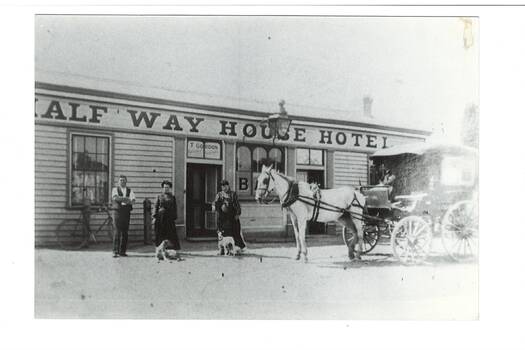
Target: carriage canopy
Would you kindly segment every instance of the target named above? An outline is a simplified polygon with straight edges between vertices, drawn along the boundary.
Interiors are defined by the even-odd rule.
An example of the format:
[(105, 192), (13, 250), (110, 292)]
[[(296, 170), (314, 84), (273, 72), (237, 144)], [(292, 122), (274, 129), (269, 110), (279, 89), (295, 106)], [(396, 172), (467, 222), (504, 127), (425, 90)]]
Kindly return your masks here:
[(390, 169), (396, 177), (393, 187), (394, 195), (408, 194), (416, 192), (430, 192), (440, 189), (447, 189), (464, 190), (471, 189), (477, 185), (477, 169), (478, 151), (471, 147), (450, 143), (430, 143), (420, 142), (400, 145), (389, 148), (379, 150), (369, 158), (373, 161), (371, 172), (371, 184), (376, 184), (383, 175), (386, 169)]

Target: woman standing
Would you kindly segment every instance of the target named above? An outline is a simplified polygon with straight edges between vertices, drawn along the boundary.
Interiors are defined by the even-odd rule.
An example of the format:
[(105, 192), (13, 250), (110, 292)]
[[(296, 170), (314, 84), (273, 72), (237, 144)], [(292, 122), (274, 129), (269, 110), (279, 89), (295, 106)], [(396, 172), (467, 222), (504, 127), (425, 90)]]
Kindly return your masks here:
[(246, 245), (242, 233), (239, 218), (241, 214), (241, 208), (236, 191), (231, 190), (227, 180), (223, 180), (220, 182), (221, 190), (216, 196), (214, 203), (215, 210), (218, 212), (218, 221), (217, 225), (219, 230), (222, 231), (224, 236), (229, 236), (234, 237), (235, 245), (241, 249), (241, 251), (245, 251)]
[(157, 258), (162, 259), (162, 254), (166, 248), (170, 249), (174, 249), (176, 254), (173, 258), (181, 260), (179, 256), (180, 245), (176, 231), (175, 221), (177, 218), (177, 207), (175, 198), (172, 193), (172, 183), (166, 180), (161, 183), (162, 192), (157, 197), (155, 204), (153, 217), (155, 233), (155, 242), (157, 249)]

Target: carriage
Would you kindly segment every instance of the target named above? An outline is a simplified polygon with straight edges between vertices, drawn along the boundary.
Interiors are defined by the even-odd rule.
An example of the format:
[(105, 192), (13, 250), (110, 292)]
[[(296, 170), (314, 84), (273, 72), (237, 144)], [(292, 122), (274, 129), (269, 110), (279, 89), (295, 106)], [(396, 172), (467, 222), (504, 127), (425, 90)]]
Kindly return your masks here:
[[(457, 145), (429, 143), (416, 143), (396, 146), (378, 151), (371, 156), (373, 164), (371, 173), (372, 183), (388, 169), (397, 176), (391, 186), (363, 186), (360, 191), (366, 196), (365, 212), (355, 219), (361, 220), (363, 225), (363, 252), (370, 252), (380, 240), (389, 239), (394, 256), (404, 263), (417, 263), (426, 259), (430, 251), (439, 247), (432, 247), (433, 238), (441, 238), (443, 251), (454, 260), (461, 261), (476, 258), (478, 249), (478, 210), (477, 187), (477, 151), (469, 147)], [(343, 229), (343, 237), (348, 246), (352, 240), (350, 235)]]

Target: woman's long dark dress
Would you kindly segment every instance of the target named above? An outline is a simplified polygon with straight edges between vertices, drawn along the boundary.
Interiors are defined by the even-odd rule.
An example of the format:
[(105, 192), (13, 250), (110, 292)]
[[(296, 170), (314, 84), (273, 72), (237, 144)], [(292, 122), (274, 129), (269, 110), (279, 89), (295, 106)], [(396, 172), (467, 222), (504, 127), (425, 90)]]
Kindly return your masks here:
[(228, 191), (226, 192), (222, 191), (217, 194), (214, 204), (218, 215), (218, 224), (217, 222), (218, 229), (222, 231), (224, 236), (229, 236), (234, 238), (235, 245), (242, 249), (246, 247), (246, 245), (241, 235), (241, 231), (240, 220), (235, 218), (235, 216), (241, 216), (241, 207), (236, 192), (232, 191)]
[(177, 218), (177, 207), (175, 197), (170, 193), (158, 195), (155, 203), (154, 212), (155, 223), (154, 227), (156, 236), (155, 239), (156, 246), (159, 246), (162, 241), (167, 240), (170, 242), (169, 247), (176, 250), (180, 250), (180, 245), (176, 231), (175, 221)]

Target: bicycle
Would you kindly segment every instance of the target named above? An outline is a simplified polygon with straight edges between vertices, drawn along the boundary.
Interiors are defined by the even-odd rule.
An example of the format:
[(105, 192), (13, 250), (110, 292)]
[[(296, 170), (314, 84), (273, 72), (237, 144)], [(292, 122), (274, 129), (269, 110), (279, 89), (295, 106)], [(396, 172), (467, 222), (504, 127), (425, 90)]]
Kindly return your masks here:
[[(110, 212), (112, 208), (109, 206), (102, 206), (95, 209), (91, 209), (90, 206), (84, 206), (82, 209), (78, 218), (71, 218), (63, 220), (57, 227), (56, 232), (56, 238), (60, 247), (64, 249), (81, 249), (89, 246), (90, 241), (98, 243), (96, 235), (103, 231), (112, 242), (114, 235), (113, 218)], [(97, 229), (93, 231), (90, 226), (90, 219), (91, 213), (105, 213), (107, 216)]]

